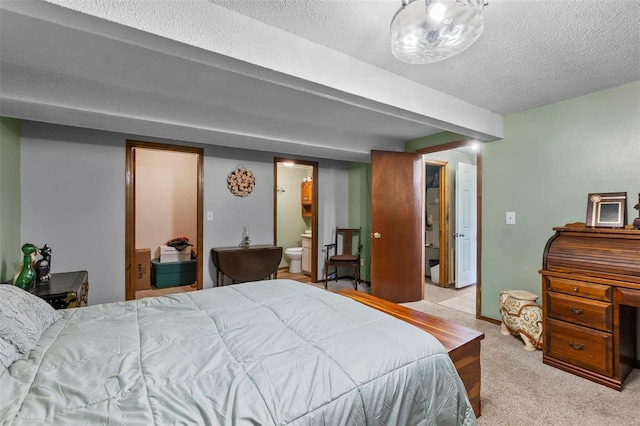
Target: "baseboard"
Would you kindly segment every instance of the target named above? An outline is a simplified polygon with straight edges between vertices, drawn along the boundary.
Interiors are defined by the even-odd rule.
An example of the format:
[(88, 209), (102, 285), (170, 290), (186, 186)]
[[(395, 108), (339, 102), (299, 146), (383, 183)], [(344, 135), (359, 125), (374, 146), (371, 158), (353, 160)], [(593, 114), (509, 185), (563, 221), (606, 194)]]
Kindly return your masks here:
[(494, 324), (499, 325), (501, 324), (501, 320), (498, 320), (490, 317), (482, 316), (482, 315), (478, 318), (477, 319), (486, 321)]

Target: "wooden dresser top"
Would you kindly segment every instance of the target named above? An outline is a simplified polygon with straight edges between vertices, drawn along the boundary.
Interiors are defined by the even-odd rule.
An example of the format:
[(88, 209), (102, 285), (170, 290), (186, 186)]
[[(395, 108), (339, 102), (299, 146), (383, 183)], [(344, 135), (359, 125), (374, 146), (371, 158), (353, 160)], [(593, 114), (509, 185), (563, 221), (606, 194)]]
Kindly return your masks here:
[(579, 274), (632, 283), (640, 284), (640, 230), (576, 227), (553, 227), (556, 232), (548, 241), (543, 254), (543, 272), (561, 272)]

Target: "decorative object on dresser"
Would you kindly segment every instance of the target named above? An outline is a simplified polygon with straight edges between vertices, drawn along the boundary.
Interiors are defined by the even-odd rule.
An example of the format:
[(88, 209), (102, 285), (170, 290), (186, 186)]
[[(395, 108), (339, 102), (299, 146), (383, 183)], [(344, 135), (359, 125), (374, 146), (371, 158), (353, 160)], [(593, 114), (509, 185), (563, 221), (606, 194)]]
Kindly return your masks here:
[(16, 275), (14, 276), (13, 283), (20, 288), (27, 291), (32, 291), (34, 285), (36, 281), (37, 276), (35, 271), (33, 265), (37, 251), (37, 247), (30, 243), (24, 243), (21, 249), (23, 253), (23, 261), (19, 266)]
[(88, 300), (88, 271), (77, 271), (51, 274), (50, 280), (45, 284), (36, 286), (33, 293), (44, 300), (55, 309), (63, 309), (87, 306)]
[(614, 193), (592, 193), (588, 194), (587, 216), (586, 223), (588, 227), (598, 227), (623, 228), (626, 222), (626, 192), (618, 192)]
[(499, 296), (500, 304), (500, 310), (502, 318), (501, 327), (501, 334), (506, 335), (519, 335), (522, 339), (524, 343), (524, 350), (531, 351), (538, 349), (542, 349), (543, 333), (543, 322), (542, 309), (536, 302), (538, 296), (530, 292), (522, 290), (511, 290), (501, 292)]
[(245, 225), (242, 229), (242, 234), (241, 241), (239, 245), (241, 247), (249, 247), (251, 243), (250, 236), (250, 227)]
[(637, 363), (637, 309), (640, 305), (640, 230), (614, 229), (579, 227), (573, 224), (565, 227), (553, 228), (555, 233), (546, 244), (543, 256), (542, 280), (544, 329), (543, 362), (620, 391), (624, 380)]
[(51, 257), (52, 249), (45, 243), (44, 247), (40, 248), (39, 252), (42, 258), (35, 262), (35, 270), (37, 277), (37, 283), (41, 284), (45, 283), (50, 279), (51, 273)]

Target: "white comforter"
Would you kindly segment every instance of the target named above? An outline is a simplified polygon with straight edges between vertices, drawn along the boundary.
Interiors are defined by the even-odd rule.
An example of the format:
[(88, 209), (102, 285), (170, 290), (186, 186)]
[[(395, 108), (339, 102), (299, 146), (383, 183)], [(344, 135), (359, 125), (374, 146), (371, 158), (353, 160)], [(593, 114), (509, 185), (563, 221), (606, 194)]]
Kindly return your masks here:
[(64, 318), (48, 328), (27, 360), (18, 360), (0, 376), (0, 424), (59, 425), (129, 424), (136, 425), (276, 425), (452, 425), (475, 424), (475, 418), (462, 384), (451, 361), (441, 344), (432, 336), (412, 326), (349, 299), (311, 286), (288, 280), (269, 280), (181, 294), (60, 311)]

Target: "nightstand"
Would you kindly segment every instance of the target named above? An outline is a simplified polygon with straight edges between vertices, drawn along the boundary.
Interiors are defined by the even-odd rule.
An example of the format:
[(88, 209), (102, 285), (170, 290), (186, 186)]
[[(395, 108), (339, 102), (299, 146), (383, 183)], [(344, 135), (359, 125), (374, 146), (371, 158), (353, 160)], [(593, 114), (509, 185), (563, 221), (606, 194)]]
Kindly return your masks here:
[(88, 271), (73, 271), (75, 272), (53, 273), (47, 284), (36, 284), (32, 293), (43, 299), (55, 309), (62, 309), (79, 307), (87, 305), (88, 297)]

